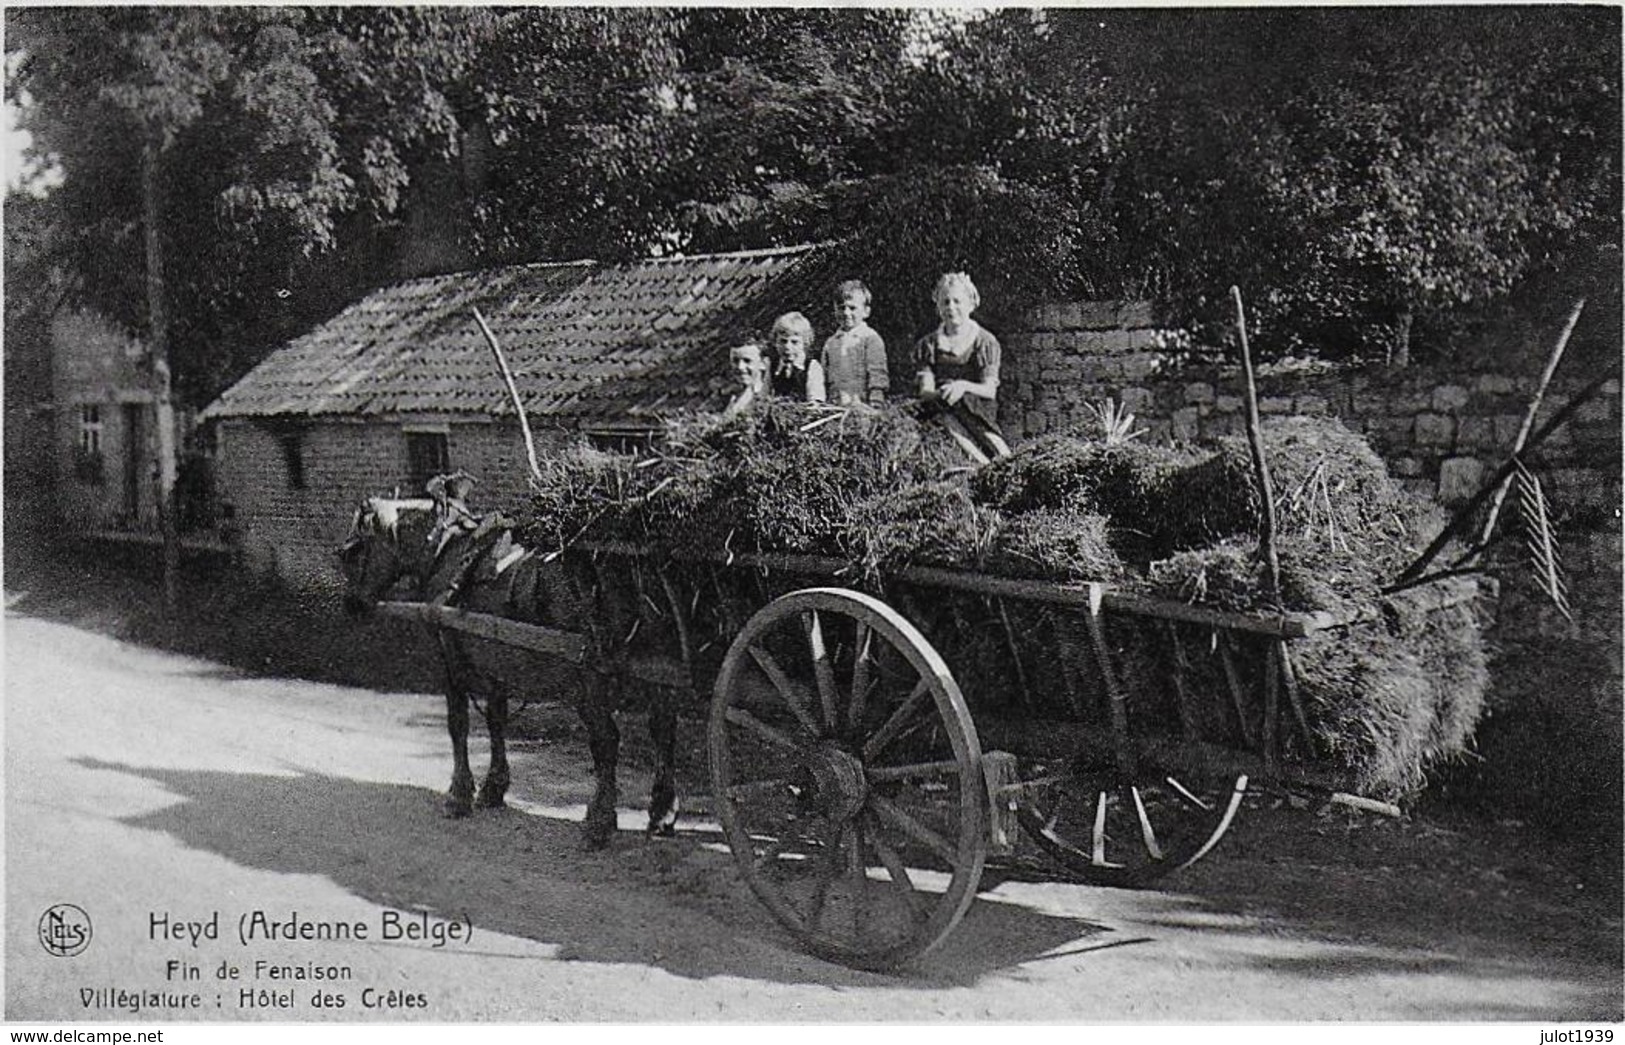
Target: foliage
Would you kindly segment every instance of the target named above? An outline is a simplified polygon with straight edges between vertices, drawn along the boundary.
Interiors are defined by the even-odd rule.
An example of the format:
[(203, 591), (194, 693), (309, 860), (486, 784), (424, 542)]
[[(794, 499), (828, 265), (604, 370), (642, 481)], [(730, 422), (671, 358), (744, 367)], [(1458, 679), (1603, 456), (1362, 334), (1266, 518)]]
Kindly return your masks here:
[[(875, 288), (875, 326), (902, 346), (934, 322), (928, 293), (937, 272), (968, 270), (984, 290), (983, 316), (998, 330), (1024, 306), (1047, 296), (1154, 296), (1193, 320), (1228, 321), (1225, 287), (1243, 287), (1260, 351), (1405, 357), (1411, 329), (1442, 329), (1461, 306), (1476, 306), (1582, 249), (1619, 240), (1619, 11), (1603, 8), (1161, 10), (1003, 9), (986, 14), (802, 8), (70, 8), (15, 8), (6, 15), (12, 90), (38, 159), (54, 156), (68, 177), (47, 199), (56, 234), (49, 264), (77, 296), (132, 330), (146, 325), (139, 154), (150, 143), (162, 152), (164, 237), (174, 368), (186, 397), (202, 402), (259, 356), (374, 285), (435, 265), (592, 256), (602, 259), (840, 239), (844, 269)], [(429, 232), (445, 249), (413, 254)]]

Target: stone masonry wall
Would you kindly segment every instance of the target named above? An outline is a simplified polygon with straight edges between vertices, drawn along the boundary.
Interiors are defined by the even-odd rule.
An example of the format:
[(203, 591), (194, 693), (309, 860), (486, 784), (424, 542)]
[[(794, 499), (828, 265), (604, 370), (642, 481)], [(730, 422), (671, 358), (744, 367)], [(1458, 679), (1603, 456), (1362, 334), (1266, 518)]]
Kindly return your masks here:
[[(1150, 306), (1139, 303), (1088, 302), (1046, 307), (1033, 314), (1030, 328), (1002, 334), (1005, 350), (1000, 422), (1015, 439), (1091, 422), (1087, 405), (1111, 397), (1134, 412), (1152, 440), (1191, 442), (1244, 432), (1244, 386), (1239, 367), (1178, 367), (1174, 363), (1175, 336), (1156, 330)], [(1419, 367), (1393, 371), (1375, 368), (1260, 373), (1259, 404), (1262, 416), (1293, 414), (1333, 415), (1367, 436), (1402, 482), (1449, 505), (1470, 497), (1511, 448), (1539, 376), (1533, 374)], [(1614, 519), (1620, 502), (1621, 416), (1620, 382), (1614, 379), (1530, 457), (1558, 510), (1591, 520)], [(1539, 412), (1543, 421), (1595, 375), (1561, 369)]]

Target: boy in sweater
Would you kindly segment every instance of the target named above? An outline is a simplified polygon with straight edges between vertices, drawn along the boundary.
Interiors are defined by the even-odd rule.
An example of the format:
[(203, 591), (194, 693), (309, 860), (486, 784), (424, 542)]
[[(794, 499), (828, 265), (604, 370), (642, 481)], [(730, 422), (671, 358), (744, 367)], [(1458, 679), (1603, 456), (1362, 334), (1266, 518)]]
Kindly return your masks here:
[(834, 311), (838, 330), (824, 343), (821, 356), (828, 401), (840, 405), (857, 404), (879, 405), (883, 403), (889, 384), (886, 350), (882, 339), (866, 322), (870, 312), (871, 294), (860, 280), (847, 280), (836, 287)]

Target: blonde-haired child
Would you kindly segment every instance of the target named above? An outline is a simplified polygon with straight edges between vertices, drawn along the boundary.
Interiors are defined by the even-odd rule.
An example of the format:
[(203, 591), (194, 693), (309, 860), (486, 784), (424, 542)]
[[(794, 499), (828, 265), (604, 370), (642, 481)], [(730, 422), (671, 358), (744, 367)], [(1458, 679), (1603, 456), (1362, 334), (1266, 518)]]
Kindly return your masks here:
[(941, 423), (972, 459), (980, 463), (1011, 453), (997, 422), (997, 393), (1002, 350), (996, 337), (970, 317), (981, 301), (972, 278), (962, 272), (949, 272), (939, 278), (933, 294), (940, 322), (938, 328), (915, 343), (919, 398), (935, 407)]
[(774, 396), (788, 398), (803, 402), (825, 402), (826, 394), (823, 368), (818, 360), (809, 358), (807, 353), (813, 342), (813, 328), (805, 316), (797, 310), (779, 316), (772, 325), (769, 339), (775, 352), (771, 373), (771, 391)]

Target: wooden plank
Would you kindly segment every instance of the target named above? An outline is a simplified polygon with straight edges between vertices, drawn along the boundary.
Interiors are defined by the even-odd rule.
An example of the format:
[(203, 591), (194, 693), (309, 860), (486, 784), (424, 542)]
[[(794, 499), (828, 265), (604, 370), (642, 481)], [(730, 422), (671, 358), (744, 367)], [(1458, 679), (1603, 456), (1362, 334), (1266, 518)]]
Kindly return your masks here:
[[(1178, 621), (1283, 638), (1296, 638), (1376, 619), (1382, 614), (1379, 606), (1369, 606), (1354, 614), (1340, 615), (1327, 612), (1239, 613), (1123, 591), (1105, 590), (1101, 600), (1106, 609), (1159, 619)], [(1091, 585), (1000, 577), (972, 571), (927, 566), (911, 566), (890, 574), (890, 578), (924, 586), (1066, 606), (1088, 607)], [(709, 562), (728, 567), (749, 567), (841, 582), (854, 580), (852, 563), (836, 557), (767, 552), (743, 553), (730, 556), (658, 548), (621, 542), (582, 542), (578, 547), (587, 553), (633, 557), (666, 556), (675, 560)], [(1477, 578), (1449, 578), (1451, 583), (1420, 597), (1427, 610), (1452, 606), (1476, 597)]]
[(1282, 679), (1296, 723), (1306, 745), (1306, 750), (1312, 757), (1315, 751), (1314, 737), (1307, 720), (1300, 695), (1295, 671), (1287, 644), (1283, 641), (1277, 644), (1277, 652), (1282, 674)]
[(1278, 658), (1278, 650), (1282, 643), (1271, 643), (1265, 657), (1264, 708), (1261, 734), (1261, 747), (1264, 760), (1265, 778), (1272, 780), (1277, 776), (1277, 728), (1279, 712), (1280, 670)]
[(386, 602), (378, 604), (377, 609), (386, 615), (411, 619), (503, 644), (561, 657), (576, 664), (585, 661), (587, 642), (586, 637), (578, 633), (455, 608), (415, 602)]
[(1108, 700), (1108, 710), (1116, 764), (1125, 776), (1133, 774), (1134, 753), (1129, 729), (1127, 695), (1120, 685), (1110, 659), (1110, 650), (1104, 630), (1104, 619), (1097, 602), (1085, 619), (1086, 628)]
[(1239, 670), (1235, 663), (1233, 650), (1228, 635), (1219, 635), (1218, 647), (1229, 694), (1238, 719), (1238, 725), (1244, 742), (1250, 746), (1255, 745), (1256, 741), (1246, 714), (1246, 696)]
[(1189, 662), (1183, 642), (1179, 636), (1178, 627), (1173, 621), (1167, 621), (1163, 625), (1173, 651), (1172, 670), (1172, 679), (1175, 688), (1182, 731), (1187, 738), (1196, 739), (1200, 734), (1200, 725), (1185, 679), (1189, 670)]

